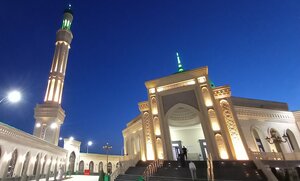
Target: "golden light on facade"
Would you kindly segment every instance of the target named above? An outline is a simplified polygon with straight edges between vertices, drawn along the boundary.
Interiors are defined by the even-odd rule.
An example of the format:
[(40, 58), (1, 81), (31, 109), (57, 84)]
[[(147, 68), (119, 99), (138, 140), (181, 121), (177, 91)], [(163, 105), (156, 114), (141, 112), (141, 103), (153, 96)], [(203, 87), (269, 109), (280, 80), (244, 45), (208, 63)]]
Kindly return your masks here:
[(206, 81), (206, 77), (204, 76), (200, 76), (202, 77), (198, 77), (197, 79), (199, 83), (205, 83)]
[(206, 107), (210, 107), (213, 106), (213, 102), (212, 101), (211, 96), (208, 89), (205, 87), (204, 87), (200, 90), (202, 90), (202, 95), (203, 93), (204, 100)]
[(153, 147), (151, 143), (147, 143), (146, 145), (147, 151), (147, 160), (154, 160), (155, 156), (154, 158), (154, 152)]
[(150, 88), (149, 91), (150, 94), (154, 94), (156, 92), (155, 89), (156, 88)]
[(220, 129), (219, 121), (218, 121), (215, 111), (213, 109), (209, 109), (208, 112), (209, 117), (211, 124), (212, 130), (215, 131), (219, 131)]

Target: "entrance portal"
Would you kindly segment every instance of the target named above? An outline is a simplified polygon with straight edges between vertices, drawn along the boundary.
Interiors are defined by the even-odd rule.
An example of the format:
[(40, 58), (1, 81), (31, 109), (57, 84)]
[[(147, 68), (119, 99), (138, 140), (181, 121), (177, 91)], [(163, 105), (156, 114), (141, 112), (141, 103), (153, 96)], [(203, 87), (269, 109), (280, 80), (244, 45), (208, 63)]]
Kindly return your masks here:
[(179, 153), (182, 153), (182, 148), (184, 145), (187, 149), (187, 160), (206, 160), (206, 144), (204, 135), (201, 124), (199, 115), (199, 111), (193, 107), (186, 104), (179, 103), (175, 105), (168, 111), (166, 115), (169, 127), (170, 134), (170, 138), (172, 143), (172, 147), (173, 159), (176, 160)]

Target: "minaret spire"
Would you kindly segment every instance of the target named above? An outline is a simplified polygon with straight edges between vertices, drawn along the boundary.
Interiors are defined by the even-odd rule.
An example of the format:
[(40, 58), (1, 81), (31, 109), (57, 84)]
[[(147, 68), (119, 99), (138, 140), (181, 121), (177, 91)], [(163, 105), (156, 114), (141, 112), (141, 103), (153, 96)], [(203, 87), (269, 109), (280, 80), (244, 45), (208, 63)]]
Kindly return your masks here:
[(35, 116), (36, 122), (34, 130), (34, 135), (51, 143), (57, 145), (58, 143), (60, 128), (64, 121), (65, 116), (65, 112), (61, 106), (62, 95), (66, 70), (67, 63), (70, 46), (73, 38), (73, 35), (71, 31), (71, 27), (73, 19), (73, 12), (70, 5), (64, 10), (62, 24), (61, 28), (57, 31), (56, 36), (55, 50), (49, 75), (47, 88), (43, 104), (38, 104), (35, 109)]
[(178, 67), (178, 72), (183, 72), (184, 70), (180, 60), (180, 57), (178, 52), (176, 52), (177, 59)]

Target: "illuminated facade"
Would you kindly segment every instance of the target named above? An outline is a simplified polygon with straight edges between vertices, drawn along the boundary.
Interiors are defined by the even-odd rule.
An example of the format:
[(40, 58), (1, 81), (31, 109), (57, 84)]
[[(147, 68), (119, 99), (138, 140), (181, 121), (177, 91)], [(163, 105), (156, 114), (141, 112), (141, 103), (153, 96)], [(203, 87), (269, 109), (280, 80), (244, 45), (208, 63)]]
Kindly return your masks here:
[[(208, 67), (204, 67), (184, 72), (178, 56), (178, 68), (178, 73), (165, 77), (154, 80), (148, 81), (145, 84), (148, 91), (148, 100), (138, 104), (140, 112), (140, 115), (128, 123), (123, 132), (125, 153), (128, 155), (137, 155), (143, 160), (153, 160), (157, 159), (176, 160), (183, 146), (188, 148), (188, 160), (205, 160), (210, 153), (215, 160), (229, 159), (229, 160), (264, 159), (269, 156), (272, 160), (276, 152), (284, 159), (294, 158), (300, 160), (299, 143), (300, 134), (299, 129), (299, 112), (292, 112), (288, 111), (287, 104), (283, 103), (242, 98), (232, 97), (230, 87), (226, 86), (215, 87), (210, 80), (208, 74)], [(272, 143), (271, 141), (275, 131), (277, 135), (283, 141)], [(270, 137), (269, 142), (265, 137)]]
[(57, 32), (56, 36), (55, 51), (49, 76), (48, 83), (44, 100), (44, 103), (36, 106), (34, 116), (36, 120), (35, 125), (34, 131), (34, 135), (51, 143), (57, 145), (58, 143), (60, 128), (64, 121), (65, 116), (65, 112), (61, 106), (61, 102), (65, 76), (68, 57), (71, 42), (73, 38), (73, 35), (71, 31), (71, 25), (73, 20), (73, 16), (72, 11), (70, 7), (65, 10), (63, 18), (62, 26)]

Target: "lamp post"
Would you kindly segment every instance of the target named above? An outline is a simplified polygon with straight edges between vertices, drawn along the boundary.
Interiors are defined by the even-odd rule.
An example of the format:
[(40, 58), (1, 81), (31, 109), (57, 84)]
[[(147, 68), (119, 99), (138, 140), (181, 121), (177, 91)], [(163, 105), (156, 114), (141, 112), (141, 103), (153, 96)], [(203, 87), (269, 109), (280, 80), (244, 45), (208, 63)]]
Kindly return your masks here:
[(106, 163), (107, 169), (107, 173), (108, 171), (108, 153), (111, 148), (112, 150), (112, 146), (110, 145), (109, 144), (107, 141), (106, 145), (103, 146), (103, 149), (106, 150), (107, 160), (107, 165)]
[(0, 100), (0, 104), (1, 103), (7, 100), (12, 103), (15, 103), (20, 101), (21, 99), (21, 93), (18, 91), (15, 90), (13, 91), (8, 92), (8, 94)]
[(88, 141), (87, 146), (87, 154), (88, 152), (88, 147), (92, 145), (94, 143), (92, 141)]

